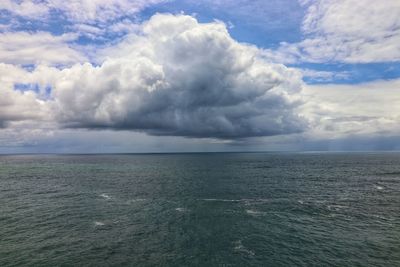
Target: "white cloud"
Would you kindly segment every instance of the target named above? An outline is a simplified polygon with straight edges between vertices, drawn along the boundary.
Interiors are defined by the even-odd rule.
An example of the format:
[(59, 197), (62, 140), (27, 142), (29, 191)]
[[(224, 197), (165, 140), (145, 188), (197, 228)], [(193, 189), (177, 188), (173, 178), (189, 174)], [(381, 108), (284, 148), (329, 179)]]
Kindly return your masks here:
[(115, 42), (127, 34), (137, 32), (141, 26), (129, 19), (124, 19), (122, 20), (107, 24), (95, 24), (95, 25), (83, 23), (79, 23), (73, 24), (67, 27), (69, 31), (76, 33), (80, 36), (84, 36), (93, 40)]
[(294, 114), (299, 102), (298, 94), (302, 85), (300, 74), (281, 65), (268, 64), (258, 57), (257, 48), (237, 43), (230, 37), (225, 25), (218, 22), (200, 25), (192, 16), (155, 15), (150, 21), (143, 24), (141, 33), (130, 36), (118, 46), (106, 51), (108, 58), (97, 68), (90, 64), (76, 65), (71, 68), (61, 71), (59, 78), (53, 85), (52, 95), (59, 115), (58, 119), (70, 127), (127, 129), (143, 131), (156, 135), (175, 135), (195, 137), (236, 138), (243, 137), (282, 134), (303, 131), (306, 123)]
[(63, 11), (71, 21), (82, 22), (90, 22), (97, 21), (102, 22), (109, 21), (129, 15), (134, 15), (141, 11), (147, 7), (164, 1), (166, 0), (89, 0), (73, 0), (69, 1), (59, 0), (47, 0), (49, 6), (54, 9)]
[[(13, 123), (21, 121), (31, 120), (36, 121), (45, 121), (48, 117), (48, 105), (43, 101), (39, 100), (36, 92), (30, 91), (25, 92), (14, 90), (14, 84), (18, 82), (28, 81), (29, 79), (38, 80), (44, 78), (38, 73), (29, 73), (22, 69), (11, 65), (0, 63), (0, 128), (8, 126)], [(33, 78), (34, 75), (38, 76)]]
[(137, 14), (150, 6), (167, 1), (169, 0), (73, 0), (69, 1), (59, 0), (2, 0), (0, 3), (0, 11), (8, 11), (11, 15), (5, 16), (12, 21), (5, 25), (0, 25), (0, 30), (10, 30), (22, 27), (19, 16), (29, 21), (28, 24), (35, 21), (40, 21), (46, 23), (55, 19), (60, 21), (63, 27), (74, 31), (82, 36), (85, 36), (94, 40), (103, 40), (107, 34), (112, 34), (123, 35), (134, 30), (137, 19)]
[(103, 29), (99, 27), (87, 24), (81, 23), (79, 23), (74, 25), (70, 27), (74, 30), (72, 31), (81, 35), (85, 35), (90, 38), (95, 39), (101, 37), (106, 32), (105, 29)]
[[(151, 20), (141, 25), (137, 34), (132, 34), (118, 45), (104, 51), (105, 60), (97, 67), (89, 63), (77, 64), (60, 70), (40, 65), (32, 72), (7, 64), (0, 64), (1, 78), (7, 85), (1, 90), (8, 100), (13, 99), (12, 103), (4, 106), (2, 122), (9, 122), (35, 118), (39, 121), (55, 120), (65, 127), (123, 129), (141, 131), (154, 135), (165, 135), (232, 139), (245, 137), (284, 134), (302, 131), (306, 128), (306, 122), (295, 114), (301, 101), (299, 94), (302, 84), (300, 73), (280, 65), (266, 63), (259, 55), (259, 50), (255, 47), (238, 43), (230, 37), (225, 25), (220, 22), (201, 24), (191, 16), (155, 15)], [(38, 92), (23, 92), (12, 89), (17, 83), (32, 84), (36, 86)], [(45, 86), (52, 88), (50, 97), (45, 95)], [(47, 109), (46, 114), (38, 112)], [(12, 118), (13, 114), (21, 117)], [(42, 94), (42, 100), (38, 100)]]
[(374, 1), (373, 3), (355, 0), (311, 0), (307, 1), (301, 1), (307, 8), (306, 16), (304, 17), (302, 29), (306, 39), (298, 43), (282, 43), (277, 51), (268, 50), (269, 57), (276, 61), (292, 63), (297, 61), (316, 62), (324, 62), (328, 61), (353, 63), (388, 62), (400, 60), (400, 1), (394, 0)]
[[(131, 34), (120, 43), (103, 51), (99, 56), (97, 67), (89, 63), (78, 64), (60, 69), (39, 65), (32, 71), (8, 64), (0, 63), (0, 127), (0, 139), (8, 140), (20, 132), (24, 132), (19, 144), (27, 144), (30, 138), (39, 139), (50, 129), (56, 131), (58, 126), (91, 129), (127, 130), (157, 135), (235, 139), (256, 136), (284, 135), (306, 131), (304, 136), (316, 140), (338, 139), (350, 136), (395, 136), (399, 131), (400, 113), (399, 80), (371, 82), (359, 85), (332, 85), (304, 86), (301, 80), (301, 71), (266, 62), (262, 51), (255, 47), (238, 43), (230, 37), (225, 25), (220, 22), (204, 24), (189, 16), (158, 15), (136, 28), (137, 34)], [(310, 70), (303, 70), (303, 74), (314, 78), (328, 80), (335, 75), (346, 75), (346, 73), (315, 72)], [(14, 90), (16, 83), (37, 84), (38, 92)], [(63, 36), (59, 43), (68, 42), (72, 36)], [(45, 86), (52, 86), (52, 93), (46, 96)], [(275, 136), (274, 142), (285, 140)], [(42, 35), (52, 41), (51, 35)], [(25, 36), (18, 36), (19, 40), (24, 40)]]
[(331, 82), (338, 79), (343, 80), (348, 80), (350, 77), (350, 72), (346, 71), (318, 71), (310, 69), (299, 69), (301, 72), (304, 78), (307, 78), (315, 82)]
[(399, 92), (400, 84), (400, 79), (397, 80), (379, 81), (353, 85), (307, 85), (304, 89), (304, 94), (306, 99), (306, 103), (303, 107), (303, 115), (307, 117), (311, 122), (311, 132), (308, 134), (315, 139), (321, 138), (332, 139), (342, 138), (346, 136), (355, 135), (373, 136), (376, 135), (398, 135), (400, 128), (400, 96)]
[(45, 115), (43, 111), (45, 107), (43, 102), (39, 101), (34, 93), (30, 91), (28, 92), (20, 92), (7, 88), (2, 88), (0, 91), (0, 127), (6, 127), (8, 122), (9, 123), (17, 121), (30, 120), (38, 120), (42, 119)]
[(43, 2), (28, 0), (19, 1), (11, 0), (2, 0), (0, 3), (0, 10), (8, 10), (8, 11), (20, 16), (33, 19), (46, 17), (47, 16), (49, 12), (49, 8), (47, 4)]
[(67, 19), (76, 23), (101, 22), (111, 21), (123, 17), (136, 14), (147, 7), (161, 2), (165, 2), (167, 0), (72, 0), (68, 1), (60, 0), (25, 0), (21, 1), (15, 0), (2, 0), (0, 3), (0, 10), (6, 10), (14, 14), (31, 19), (43, 20), (45, 18), (53, 12), (61, 12)]
[(49, 33), (45, 32), (30, 33), (26, 32), (9, 32), (7, 33), (0, 33), (0, 62), (12, 64), (51, 64), (49, 65), (59, 64), (64, 65), (84, 61), (85, 57), (80, 53), (71, 47), (68, 43), (76, 39), (76, 35), (70, 34), (64, 34), (60, 36), (54, 36)]

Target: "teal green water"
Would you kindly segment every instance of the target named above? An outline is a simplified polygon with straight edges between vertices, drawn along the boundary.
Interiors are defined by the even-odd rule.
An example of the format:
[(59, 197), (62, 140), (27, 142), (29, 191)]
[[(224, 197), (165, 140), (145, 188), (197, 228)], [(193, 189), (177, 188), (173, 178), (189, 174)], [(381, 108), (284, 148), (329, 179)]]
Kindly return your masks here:
[(215, 154), (110, 155), (34, 155), (0, 156), (0, 266), (400, 266), (400, 153), (367, 154), (313, 154), (219, 153)]

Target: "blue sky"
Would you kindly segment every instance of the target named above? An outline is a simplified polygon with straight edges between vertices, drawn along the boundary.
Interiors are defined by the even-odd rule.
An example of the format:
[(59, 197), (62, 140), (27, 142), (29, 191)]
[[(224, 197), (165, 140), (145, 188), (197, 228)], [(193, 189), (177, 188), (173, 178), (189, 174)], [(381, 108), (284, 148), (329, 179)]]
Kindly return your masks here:
[[(397, 149), (397, 95), (400, 73), (400, 2), (393, 0), (365, 4), (355, 0), (276, 0), (270, 1), (252, 0), (183, 1), (163, 0), (106, 0), (64, 2), (59, 0), (4, 0), (0, 5), (0, 79), (5, 101), (0, 110), (0, 151), (63, 151), (69, 147), (80, 147), (88, 135), (105, 135), (101, 148), (108, 152), (117, 152), (123, 150), (157, 151), (163, 142), (171, 143), (160, 150), (235, 150), (239, 147), (245, 150), (293, 150), (351, 148), (352, 140), (363, 140), (356, 150), (372, 140), (368, 150), (378, 149), (383, 142), (386, 150)], [(123, 144), (131, 134), (136, 141), (127, 146)], [(98, 151), (98, 146), (94, 143), (84, 149)], [(240, 65), (240, 74), (231, 66), (236, 63)], [(129, 79), (120, 73), (134, 75)]]

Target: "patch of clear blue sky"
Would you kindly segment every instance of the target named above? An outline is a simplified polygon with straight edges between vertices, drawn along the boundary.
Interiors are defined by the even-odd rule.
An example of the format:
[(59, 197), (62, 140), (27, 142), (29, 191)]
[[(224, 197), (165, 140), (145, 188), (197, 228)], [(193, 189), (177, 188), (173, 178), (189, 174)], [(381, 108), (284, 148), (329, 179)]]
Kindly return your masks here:
[(14, 90), (23, 92), (28, 91), (33, 91), (37, 93), (38, 93), (39, 98), (44, 99), (49, 99), (51, 94), (52, 87), (48, 85), (46, 85), (43, 89), (39, 84), (35, 83), (16, 83), (14, 86)]
[[(142, 11), (138, 17), (122, 17), (117, 20), (122, 20), (127, 18), (137, 22), (146, 20), (156, 13), (175, 13), (195, 14), (199, 22), (209, 22), (217, 19), (233, 26), (228, 29), (232, 37), (240, 42), (250, 43), (262, 48), (275, 49), (282, 42), (294, 43), (302, 40), (301, 24), (305, 11), (295, 0), (272, 0), (268, 1), (260, 0), (230, 0), (218, 1), (224, 4), (214, 4), (212, 0), (197, 1), (193, 0), (180, 1), (176, 0), (151, 6)], [(312, 63), (301, 63), (289, 65), (297, 68), (338, 73), (344, 73), (348, 75), (334, 75), (332, 80), (309, 77), (304, 77), (305, 83), (314, 84), (332, 83), (343, 84), (354, 84), (385, 79), (394, 79), (400, 77), (400, 62), (384, 63), (356, 64), (348, 64), (327, 62), (322, 64)], [(11, 31), (48, 31), (55, 35), (60, 35), (64, 33), (73, 31), (73, 25), (63, 14), (53, 10), (49, 18), (34, 20), (17, 17), (6, 11), (0, 11), (0, 23), (4, 25), (11, 25)], [(100, 46), (118, 41), (122, 35), (118, 33), (105, 33), (101, 38), (93, 39), (84, 36), (80, 37), (74, 42), (79, 45), (89, 45)]]
[(182, 11), (186, 14), (196, 14), (197, 19), (201, 22), (209, 22), (216, 19), (232, 25), (229, 31), (233, 38), (239, 41), (254, 44), (260, 47), (269, 48), (273, 48), (278, 47), (280, 42), (296, 42), (301, 40), (302, 35), (300, 29), (301, 22), (304, 15), (304, 11), (297, 1), (289, 0), (274, 0), (266, 1), (254, 0), (252, 1), (234, 0), (219, 1), (225, 4), (216, 5), (210, 0), (197, 1), (193, 0), (181, 1), (176, 0), (152, 6), (144, 10), (140, 15), (143, 20), (147, 19), (155, 13), (164, 13), (166, 12), (175, 14)]

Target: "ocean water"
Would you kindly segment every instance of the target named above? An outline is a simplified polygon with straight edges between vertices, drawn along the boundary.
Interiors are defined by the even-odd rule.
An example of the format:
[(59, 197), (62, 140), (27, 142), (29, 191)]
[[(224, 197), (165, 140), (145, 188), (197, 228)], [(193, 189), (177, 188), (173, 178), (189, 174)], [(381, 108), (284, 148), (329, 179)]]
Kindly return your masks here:
[(91, 155), (12, 155), (0, 156), (0, 266), (400, 266), (400, 153), (279, 154), (269, 153), (216, 153), (210, 154)]

